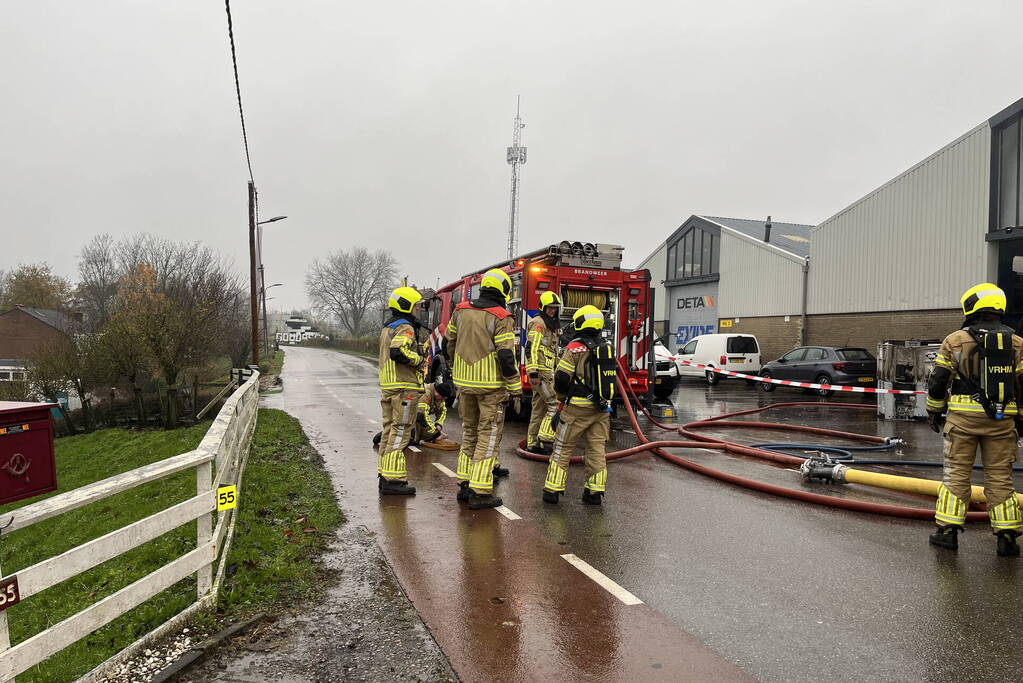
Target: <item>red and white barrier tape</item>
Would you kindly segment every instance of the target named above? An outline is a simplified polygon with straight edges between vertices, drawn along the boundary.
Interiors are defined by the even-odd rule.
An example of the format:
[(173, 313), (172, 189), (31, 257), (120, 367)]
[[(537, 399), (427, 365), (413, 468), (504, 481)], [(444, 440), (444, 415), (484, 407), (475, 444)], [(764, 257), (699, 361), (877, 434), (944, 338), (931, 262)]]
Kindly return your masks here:
[(928, 393), (924, 391), (885, 389), (881, 389), (870, 387), (850, 386), (791, 381), (764, 377), (725, 370), (702, 364), (674, 358), (670, 358), (673, 361), (713, 372), (718, 374), (772, 384), (814, 389), (827, 389), (833, 391), (838, 391), (858, 393), (880, 393), (910, 395), (920, 395)]

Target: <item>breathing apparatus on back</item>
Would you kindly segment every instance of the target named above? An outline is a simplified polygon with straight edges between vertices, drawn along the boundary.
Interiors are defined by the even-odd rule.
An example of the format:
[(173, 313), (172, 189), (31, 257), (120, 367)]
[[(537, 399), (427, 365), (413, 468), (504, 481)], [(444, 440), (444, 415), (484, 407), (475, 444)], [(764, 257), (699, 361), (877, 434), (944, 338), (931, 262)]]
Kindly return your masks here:
[(573, 388), (573, 395), (588, 398), (602, 411), (611, 412), (611, 401), (615, 396), (615, 383), (617, 372), (616, 360), (613, 346), (601, 337), (600, 333), (604, 325), (604, 314), (594, 306), (586, 305), (577, 310), (573, 316), (573, 326), (577, 333), (574, 341), (584, 344), (590, 352), (584, 371), (585, 382), (577, 382), (579, 389)]
[(994, 419), (1003, 419), (1006, 405), (1015, 400), (1015, 353), (1012, 340), (1014, 331), (1002, 322), (1001, 317), (1006, 311), (1006, 297), (1001, 289), (991, 283), (983, 283), (968, 290), (962, 295), (961, 302), (965, 319), (962, 329), (968, 332), (975, 343), (974, 350), (960, 360), (958, 374), (954, 381), (960, 383), (960, 389), (953, 392), (969, 394), (981, 405), (987, 415)]

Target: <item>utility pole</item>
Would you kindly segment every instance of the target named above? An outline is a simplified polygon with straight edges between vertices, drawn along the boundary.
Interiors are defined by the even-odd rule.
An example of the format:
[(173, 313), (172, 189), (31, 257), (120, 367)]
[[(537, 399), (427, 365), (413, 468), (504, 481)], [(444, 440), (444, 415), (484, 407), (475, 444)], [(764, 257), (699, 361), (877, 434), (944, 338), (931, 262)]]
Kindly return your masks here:
[(526, 147), (521, 146), (521, 131), (524, 127), (520, 115), (520, 96), (517, 96), (517, 107), (513, 130), (513, 145), (507, 148), (507, 163), (512, 166), (511, 181), (511, 203), (507, 250), (507, 259), (513, 259), (518, 252), (519, 222), (519, 166), (526, 163)]
[(259, 301), (257, 293), (256, 225), (256, 190), (253, 182), (248, 182), (249, 217), (249, 240), (250, 262), (250, 305), (252, 364), (259, 366), (259, 344), (258, 317)]
[(264, 354), (265, 357), (270, 358), (271, 354), (269, 345), (266, 296), (266, 290), (264, 268), (261, 260), (259, 267), (259, 274), (262, 311)]

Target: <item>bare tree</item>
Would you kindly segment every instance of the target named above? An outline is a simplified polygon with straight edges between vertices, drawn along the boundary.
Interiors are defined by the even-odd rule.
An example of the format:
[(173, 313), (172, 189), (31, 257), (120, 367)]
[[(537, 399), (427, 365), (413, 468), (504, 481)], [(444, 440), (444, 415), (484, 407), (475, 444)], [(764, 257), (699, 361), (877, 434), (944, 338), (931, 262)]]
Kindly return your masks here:
[(307, 294), (316, 313), (335, 317), (351, 335), (358, 336), (365, 331), (368, 313), (376, 307), (382, 305), (398, 281), (398, 263), (390, 252), (379, 250), (372, 253), (364, 247), (355, 247), (350, 250), (342, 250), (328, 254), (322, 261), (316, 260), (310, 265), (305, 281)]
[(251, 328), (249, 296), (247, 292), (237, 291), (234, 296), (226, 314), (226, 329), (223, 339), (222, 350), (230, 359), (233, 367), (237, 368), (246, 367), (251, 360)]
[(76, 434), (77, 430), (68, 412), (59, 400), (59, 394), (66, 394), (71, 387), (66, 370), (65, 358), (67, 341), (56, 338), (37, 347), (29, 364), (29, 377), (32, 390), (46, 400), (56, 404), (64, 420), (68, 433), (72, 435)]
[(173, 428), (178, 422), (178, 390), (183, 370), (198, 367), (223, 348), (225, 335), (234, 333), (229, 322), (241, 288), (237, 276), (223, 259), (210, 249), (199, 244), (177, 243), (151, 236), (140, 236), (118, 244), (118, 257), (122, 267), (131, 274), (122, 286), (125, 323), (142, 345), (167, 384), (166, 427)]
[(93, 237), (81, 250), (78, 263), (79, 281), (76, 292), (79, 307), (88, 330), (95, 332), (107, 324), (113, 314), (115, 300), (123, 273), (117, 262), (114, 239), (108, 234), (102, 234)]

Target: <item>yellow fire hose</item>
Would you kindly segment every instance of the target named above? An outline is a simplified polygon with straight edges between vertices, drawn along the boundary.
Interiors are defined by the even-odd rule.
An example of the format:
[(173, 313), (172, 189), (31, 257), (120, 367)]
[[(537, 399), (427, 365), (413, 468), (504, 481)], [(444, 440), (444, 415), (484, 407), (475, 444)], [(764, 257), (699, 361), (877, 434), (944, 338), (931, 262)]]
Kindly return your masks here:
[[(852, 483), (858, 483), (891, 490), (937, 497), (939, 487), (941, 482), (933, 480), (880, 473), (856, 469), (838, 465), (834, 474), (834, 479)], [(971, 502), (986, 503), (987, 500), (982, 487), (974, 485), (971, 488)], [(1016, 493), (1017, 500), (1023, 507), (1023, 494)]]

